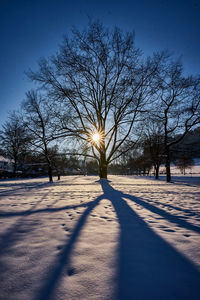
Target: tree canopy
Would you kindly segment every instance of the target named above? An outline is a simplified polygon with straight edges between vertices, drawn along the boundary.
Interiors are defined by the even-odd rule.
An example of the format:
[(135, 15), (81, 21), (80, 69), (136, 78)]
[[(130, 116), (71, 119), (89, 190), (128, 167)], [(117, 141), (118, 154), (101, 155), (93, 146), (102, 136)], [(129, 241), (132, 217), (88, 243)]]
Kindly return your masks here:
[[(98, 22), (94, 22), (89, 25), (89, 27), (81, 32), (75, 29), (72, 32), (72, 38), (65, 37), (58, 53), (49, 59), (42, 59), (39, 63), (39, 72), (29, 72), (29, 76), (34, 81), (38, 82), (48, 96), (55, 104), (59, 103), (62, 108), (56, 115), (60, 128), (60, 134), (67, 135), (71, 135), (81, 140), (85, 149), (89, 150), (89, 155), (95, 157), (99, 162), (99, 169), (100, 177), (107, 177), (107, 165), (126, 151), (133, 146), (133, 140), (134, 128), (142, 121), (142, 115), (150, 102), (153, 91), (153, 87), (154, 75), (161, 59), (162, 55), (156, 55), (151, 59), (143, 59), (140, 50), (135, 47), (133, 33), (124, 33), (117, 28), (110, 30), (104, 28), (102, 24)], [(94, 133), (98, 133), (100, 137), (99, 141), (95, 141), (92, 137)], [(129, 140), (128, 147), (124, 150), (123, 144)]]

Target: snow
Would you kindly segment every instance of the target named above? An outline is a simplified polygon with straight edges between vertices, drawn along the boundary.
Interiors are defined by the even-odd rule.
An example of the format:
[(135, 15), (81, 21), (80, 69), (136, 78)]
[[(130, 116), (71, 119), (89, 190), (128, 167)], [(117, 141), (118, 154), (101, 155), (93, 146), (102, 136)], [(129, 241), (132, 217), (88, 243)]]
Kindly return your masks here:
[(173, 178), (173, 183), (167, 183), (161, 180), (157, 181), (145, 177), (123, 176), (110, 176), (108, 180), (99, 180), (94, 176), (66, 176), (51, 184), (47, 178), (19, 180), (0, 180), (0, 299), (4, 300), (81, 299), (124, 299), (134, 299), (138, 300), (149, 299), (159, 300), (199, 299), (200, 289), (200, 196), (200, 177), (180, 177)]

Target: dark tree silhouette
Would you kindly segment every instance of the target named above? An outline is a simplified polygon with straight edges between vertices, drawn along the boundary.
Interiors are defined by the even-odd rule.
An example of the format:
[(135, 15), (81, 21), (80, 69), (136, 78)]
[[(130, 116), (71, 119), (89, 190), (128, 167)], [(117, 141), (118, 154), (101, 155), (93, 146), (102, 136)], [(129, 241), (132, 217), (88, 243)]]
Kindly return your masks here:
[(50, 144), (55, 138), (56, 128), (56, 124), (54, 124), (52, 117), (52, 109), (50, 103), (43, 97), (39, 95), (33, 91), (27, 92), (27, 99), (22, 103), (23, 115), (23, 121), (24, 125), (29, 133), (30, 141), (33, 151), (42, 153), (45, 158), (48, 167), (48, 171), (49, 181), (51, 182), (53, 181), (52, 174), (52, 164), (51, 153), (52, 153), (51, 149)]
[(25, 154), (28, 149), (29, 138), (21, 120), (19, 116), (16, 112), (12, 112), (9, 116), (9, 120), (2, 126), (2, 130), (0, 132), (0, 144), (4, 154), (8, 157), (13, 160), (13, 172), (14, 178), (16, 175), (17, 167), (18, 163), (22, 160), (25, 155)]
[(180, 61), (173, 62), (170, 57), (168, 57), (163, 63), (157, 78), (159, 87), (156, 92), (157, 101), (156, 109), (153, 114), (156, 119), (163, 124), (165, 153), (166, 177), (167, 182), (171, 181), (170, 163), (171, 159), (170, 153), (173, 147), (179, 143), (194, 126), (200, 123), (200, 78), (196, 78), (191, 76), (186, 77), (183, 73), (183, 67)]
[[(99, 174), (100, 178), (107, 178), (107, 165), (133, 146), (129, 142), (129, 146), (125, 151), (122, 147), (127, 139), (134, 134), (135, 128), (141, 120), (141, 115), (144, 111), (151, 98), (154, 76), (156, 70), (161, 59), (161, 55), (156, 55), (151, 59), (142, 60), (140, 51), (134, 46), (134, 35), (131, 33), (124, 34), (117, 28), (111, 31), (105, 28), (99, 22), (89, 23), (89, 27), (81, 32), (75, 29), (73, 29), (71, 38), (65, 37), (58, 53), (49, 59), (42, 59), (39, 63), (39, 72), (34, 72), (30, 71), (28, 75), (31, 79), (39, 83), (48, 96), (53, 102), (55, 107), (59, 104), (60, 109), (56, 115), (59, 121), (60, 133), (63, 134), (72, 135), (82, 141), (84, 152), (87, 147), (89, 148), (87, 156), (97, 159), (99, 163)], [(91, 136), (97, 132), (100, 136), (99, 141), (94, 141)], [(69, 111), (71, 116), (69, 123)]]
[(179, 170), (180, 170), (183, 175), (185, 175), (185, 170), (188, 168), (190, 168), (194, 166), (194, 162), (192, 158), (184, 154), (181, 157), (175, 161), (175, 164)]
[(159, 169), (164, 160), (164, 134), (163, 130), (162, 125), (154, 120), (149, 119), (147, 124), (145, 124), (143, 133), (143, 137), (144, 141), (143, 142), (144, 154), (149, 158), (153, 165), (155, 170), (155, 179), (159, 179)]

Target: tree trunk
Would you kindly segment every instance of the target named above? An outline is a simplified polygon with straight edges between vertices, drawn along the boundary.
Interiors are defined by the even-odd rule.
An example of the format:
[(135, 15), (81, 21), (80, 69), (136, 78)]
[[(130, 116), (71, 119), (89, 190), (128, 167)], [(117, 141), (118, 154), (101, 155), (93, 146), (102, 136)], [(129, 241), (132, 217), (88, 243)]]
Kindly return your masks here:
[(168, 114), (169, 106), (166, 110), (165, 108), (165, 127), (164, 125), (165, 129), (165, 149), (166, 165), (165, 163), (166, 171), (166, 181), (169, 182), (171, 181), (170, 163), (170, 153), (169, 149), (170, 151), (168, 144), (168, 133), (169, 133), (167, 128), (168, 124)]
[(51, 161), (49, 158), (48, 151), (48, 149), (46, 143), (44, 143), (45, 150), (44, 152), (48, 167), (48, 170), (49, 182), (53, 182), (52, 172)]
[(183, 174), (184, 176), (186, 174), (185, 170), (185, 166), (184, 165)]
[(159, 178), (159, 166), (157, 166), (159, 165), (155, 166), (155, 179), (158, 180)]
[(45, 154), (48, 167), (48, 170), (49, 182), (53, 182), (52, 169), (51, 165), (51, 161), (49, 159), (48, 154)]
[(99, 177), (102, 178), (107, 179), (107, 166), (106, 157), (105, 153), (101, 153), (100, 155), (99, 170)]
[(53, 182), (52, 171), (51, 165), (48, 163), (48, 170), (49, 182)]
[(17, 166), (17, 162), (18, 161), (14, 160), (13, 171), (13, 176), (16, 177)]
[(169, 182), (171, 181), (171, 177), (170, 164), (170, 156), (169, 149), (170, 148), (166, 147), (166, 181)]

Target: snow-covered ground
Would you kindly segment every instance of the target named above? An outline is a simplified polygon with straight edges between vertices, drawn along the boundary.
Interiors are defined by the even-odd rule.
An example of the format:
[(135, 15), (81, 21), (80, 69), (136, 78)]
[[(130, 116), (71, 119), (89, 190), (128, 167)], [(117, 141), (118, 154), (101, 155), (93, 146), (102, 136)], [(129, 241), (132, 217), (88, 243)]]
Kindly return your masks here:
[(194, 178), (174, 179), (173, 183), (167, 183), (146, 178), (127, 176), (110, 176), (109, 181), (103, 180), (99, 181), (97, 177), (69, 176), (50, 184), (47, 179), (5, 180), (0, 181), (0, 299), (7, 300), (38, 300), (47, 299), (62, 300), (79, 299), (83, 300), (92, 299), (105, 299), (168, 300), (199, 299), (200, 287), (200, 178)]

